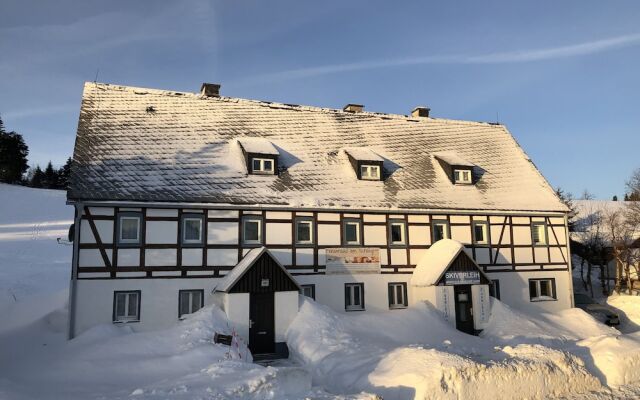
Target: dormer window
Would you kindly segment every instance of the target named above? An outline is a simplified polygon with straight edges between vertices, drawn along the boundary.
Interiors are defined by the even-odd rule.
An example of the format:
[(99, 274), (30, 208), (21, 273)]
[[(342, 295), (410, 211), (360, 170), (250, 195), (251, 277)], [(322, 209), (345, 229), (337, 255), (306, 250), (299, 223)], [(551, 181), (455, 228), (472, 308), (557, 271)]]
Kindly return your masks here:
[(474, 164), (464, 159), (454, 152), (449, 151), (434, 154), (434, 156), (440, 164), (444, 171), (448, 176), (452, 183), (456, 185), (471, 185), (475, 183), (474, 180), (473, 170), (475, 166)]
[(453, 172), (454, 183), (459, 184), (472, 184), (472, 171), (469, 169), (454, 169)]
[(248, 173), (258, 175), (273, 175), (277, 173), (278, 169), (278, 158), (280, 154), (274, 145), (268, 139), (257, 137), (246, 137), (238, 139), (238, 143), (242, 149), (246, 164)]
[(362, 180), (380, 180), (380, 166), (378, 165), (372, 165), (362, 164), (364, 165), (360, 165), (360, 175)]
[(344, 149), (355, 172), (358, 180), (377, 181), (384, 180), (382, 175), (384, 159), (370, 149), (368, 148), (360, 147), (358, 148), (348, 148)]
[(255, 157), (251, 159), (252, 167), (251, 172), (255, 174), (274, 174), (274, 159), (268, 159)]

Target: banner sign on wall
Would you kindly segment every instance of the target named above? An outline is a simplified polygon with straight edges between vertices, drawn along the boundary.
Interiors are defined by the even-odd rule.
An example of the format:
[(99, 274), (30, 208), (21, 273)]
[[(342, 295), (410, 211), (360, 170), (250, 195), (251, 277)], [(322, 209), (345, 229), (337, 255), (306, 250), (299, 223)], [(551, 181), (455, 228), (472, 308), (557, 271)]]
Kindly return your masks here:
[(466, 271), (456, 272), (453, 271), (445, 273), (445, 285), (459, 285), (480, 284), (480, 271)]
[(326, 248), (326, 274), (344, 274), (367, 273), (380, 273), (380, 257), (378, 248)]

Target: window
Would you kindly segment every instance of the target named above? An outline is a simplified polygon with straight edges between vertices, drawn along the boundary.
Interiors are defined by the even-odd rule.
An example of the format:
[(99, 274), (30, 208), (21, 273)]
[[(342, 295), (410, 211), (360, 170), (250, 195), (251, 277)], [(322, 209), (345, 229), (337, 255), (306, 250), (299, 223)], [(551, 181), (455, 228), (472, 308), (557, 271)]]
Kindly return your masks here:
[(499, 280), (491, 280), (489, 287), (489, 295), (499, 300), (500, 300), (500, 289)]
[(138, 213), (122, 213), (118, 215), (118, 243), (125, 245), (136, 245), (140, 244), (141, 224), (142, 216)]
[(529, 283), (530, 301), (551, 301), (556, 300), (555, 279), (551, 278), (547, 279), (530, 279)]
[(454, 169), (454, 183), (469, 184), (473, 183), (472, 182), (472, 175), (471, 170), (467, 169)]
[(179, 318), (182, 318), (183, 315), (190, 314), (194, 313), (203, 307), (204, 290), (179, 290)]
[(389, 308), (392, 309), (404, 308), (408, 306), (407, 295), (407, 284), (403, 282), (399, 283), (389, 283), (388, 287), (389, 303)]
[(432, 242), (434, 243), (440, 240), (449, 238), (449, 226), (447, 221), (443, 220), (433, 220), (432, 223), (433, 228), (432, 229), (432, 234), (433, 238)]
[(261, 174), (274, 174), (274, 159), (258, 158), (252, 158), (252, 173)]
[(364, 302), (364, 283), (346, 283), (345, 286), (345, 311), (359, 311), (365, 309)]
[(534, 245), (543, 245), (547, 243), (546, 230), (546, 224), (543, 222), (533, 222), (531, 226), (532, 234), (532, 240)]
[(406, 242), (406, 226), (404, 221), (391, 221), (389, 225), (389, 241), (391, 245), (404, 245)]
[(360, 168), (360, 178), (363, 180), (380, 180), (380, 166), (376, 165), (361, 165)]
[(203, 242), (203, 222), (204, 218), (203, 215), (193, 214), (185, 214), (182, 218), (182, 243), (187, 245), (202, 244)]
[(262, 219), (259, 217), (244, 217), (242, 225), (243, 225), (242, 233), (243, 243), (246, 244), (262, 244)]
[(313, 244), (313, 221), (309, 219), (296, 219), (295, 234), (295, 238), (296, 244), (308, 245)]
[(308, 297), (315, 300), (315, 285), (313, 284), (309, 284), (307, 285), (301, 285), (301, 288), (300, 293), (304, 296)]
[(135, 322), (140, 320), (140, 291), (116, 291), (114, 294), (113, 322)]
[(343, 224), (343, 245), (358, 245), (361, 243), (360, 236), (360, 220), (345, 220)]
[(473, 221), (473, 240), (475, 244), (489, 244), (488, 233), (488, 226), (486, 222)]

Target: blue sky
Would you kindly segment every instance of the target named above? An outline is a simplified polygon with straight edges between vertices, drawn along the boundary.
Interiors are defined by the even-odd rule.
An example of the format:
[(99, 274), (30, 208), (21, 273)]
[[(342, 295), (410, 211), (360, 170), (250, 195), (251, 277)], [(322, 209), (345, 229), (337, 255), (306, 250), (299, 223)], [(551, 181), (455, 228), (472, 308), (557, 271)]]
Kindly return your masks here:
[(634, 1), (472, 1), (441, 2), (341, 1), (308, 2), (296, 1), (54, 1), (2, 0), (0, 7), (0, 114), (7, 128), (24, 134), (31, 151), (30, 163), (62, 163), (72, 152), (83, 82), (95, 80), (97, 69), (100, 82), (196, 92), (202, 82), (221, 82), (223, 95), (338, 108), (349, 102), (365, 104), (367, 110), (406, 114), (416, 105), (428, 105), (436, 117), (505, 123), (551, 183), (579, 195), (585, 187), (601, 199), (624, 194), (624, 183), (634, 169), (640, 167), (640, 2)]

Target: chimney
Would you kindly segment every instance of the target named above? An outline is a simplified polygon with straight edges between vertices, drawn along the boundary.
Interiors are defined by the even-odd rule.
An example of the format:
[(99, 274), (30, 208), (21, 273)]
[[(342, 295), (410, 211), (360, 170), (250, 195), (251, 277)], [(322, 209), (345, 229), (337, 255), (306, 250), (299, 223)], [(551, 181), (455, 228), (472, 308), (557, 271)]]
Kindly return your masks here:
[(203, 83), (201, 87), (201, 95), (205, 97), (218, 97), (220, 96), (219, 91), (221, 86), (220, 84), (210, 83)]
[(354, 104), (347, 104), (343, 109), (343, 111), (347, 112), (358, 113), (363, 111), (364, 107), (364, 105)]
[(431, 108), (420, 106), (414, 108), (411, 114), (414, 117), (422, 117), (426, 118), (429, 117), (430, 109)]

